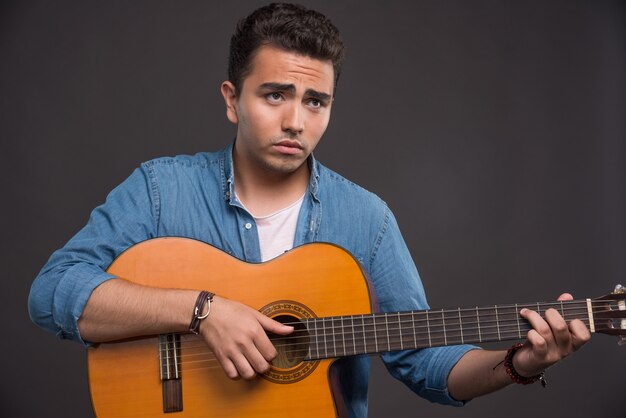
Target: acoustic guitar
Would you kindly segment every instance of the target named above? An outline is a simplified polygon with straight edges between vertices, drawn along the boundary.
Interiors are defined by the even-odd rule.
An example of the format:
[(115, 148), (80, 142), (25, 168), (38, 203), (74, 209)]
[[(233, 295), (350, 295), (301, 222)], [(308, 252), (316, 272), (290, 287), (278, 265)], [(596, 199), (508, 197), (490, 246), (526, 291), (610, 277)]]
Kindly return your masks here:
[(343, 415), (341, 400), (331, 388), (331, 364), (339, 357), (458, 344), (524, 339), (531, 326), (518, 314), (525, 307), (541, 312), (554, 307), (568, 320), (579, 318), (594, 332), (621, 336), (622, 340), (626, 339), (626, 293), (620, 285), (614, 293), (598, 298), (571, 301), (382, 313), (374, 312), (369, 285), (358, 263), (348, 252), (334, 245), (318, 243), (298, 247), (269, 262), (257, 264), (242, 262), (205, 243), (185, 238), (157, 238), (135, 245), (120, 255), (108, 269), (110, 273), (138, 284), (165, 288), (172, 287), (209, 290), (219, 295), (242, 302), (281, 322), (294, 325), (295, 331), (288, 336), (269, 335), (279, 354), (268, 372), (251, 381), (231, 380), (225, 375), (214, 356), (199, 336), (185, 333), (152, 336), (96, 345), (88, 350), (89, 381), (94, 411), (98, 417), (149, 417), (160, 416), (183, 417), (334, 417)]

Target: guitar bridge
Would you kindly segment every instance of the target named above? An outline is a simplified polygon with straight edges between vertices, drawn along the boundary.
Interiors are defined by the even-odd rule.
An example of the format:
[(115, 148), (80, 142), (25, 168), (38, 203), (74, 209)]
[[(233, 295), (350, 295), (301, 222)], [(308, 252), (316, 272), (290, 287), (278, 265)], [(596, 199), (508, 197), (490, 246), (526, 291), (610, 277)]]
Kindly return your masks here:
[(181, 350), (180, 334), (164, 334), (159, 336), (160, 379), (162, 383), (163, 413), (181, 412), (183, 409), (181, 372), (180, 366)]

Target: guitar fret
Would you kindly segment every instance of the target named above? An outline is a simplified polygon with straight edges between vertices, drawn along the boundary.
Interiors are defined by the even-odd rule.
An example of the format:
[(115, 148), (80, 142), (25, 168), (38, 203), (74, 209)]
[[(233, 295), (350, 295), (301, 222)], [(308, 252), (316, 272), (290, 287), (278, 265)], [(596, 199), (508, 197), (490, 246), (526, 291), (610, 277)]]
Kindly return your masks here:
[(345, 333), (343, 327), (343, 317), (335, 317), (333, 324), (333, 332), (334, 338), (336, 345), (335, 352), (337, 353), (336, 356), (345, 356)]
[(341, 331), (342, 337), (343, 351), (343, 355), (346, 356), (346, 352), (345, 335), (343, 321), (343, 315), (341, 318)]
[(418, 348), (418, 344), (417, 339), (415, 327), (415, 313), (413, 310), (411, 313), (411, 320), (413, 331), (414, 348)]
[(337, 357), (337, 346), (338, 342), (336, 337), (335, 324), (335, 317), (331, 317), (330, 320), (330, 335), (332, 335), (333, 346), (332, 349), (333, 353), (333, 357)]
[(404, 350), (403, 334), (402, 329), (403, 325), (401, 312), (396, 313), (388, 313), (389, 331), (388, 333), (390, 341), (389, 345), (390, 347), (390, 351), (395, 350)]
[(501, 313), (499, 317), (502, 325), (500, 337), (504, 340), (507, 339), (514, 339), (519, 338), (519, 332), (516, 326), (519, 322), (519, 315), (516, 308), (511, 306), (501, 308)]
[(398, 312), (398, 318), (400, 343), (400, 349), (403, 350), (404, 350), (403, 338), (402, 333), (402, 323), (401, 319), (400, 312)]
[(361, 315), (362, 326), (363, 334), (363, 342), (364, 344), (363, 353), (366, 353), (367, 351), (367, 343), (366, 339), (365, 328), (364, 323), (365, 325), (364, 316), (365, 315)]
[(426, 315), (427, 325), (428, 334), (429, 346), (432, 347), (432, 341), (431, 337), (430, 324), (429, 313), (430, 312), (426, 311)]
[(426, 312), (428, 312), (429, 324), (430, 344), (433, 346), (439, 346), (447, 344), (447, 332), (445, 319), (443, 310), (431, 310)]
[(389, 327), (387, 313), (385, 313), (385, 326), (387, 338), (387, 343), (388, 351), (390, 351), (391, 350), (389, 332)]
[(377, 317), (380, 321), (377, 322), (377, 333), (381, 339), (379, 342), (379, 346), (381, 347), (381, 350), (389, 351), (389, 343), (388, 326), (386, 312)]
[(325, 318), (322, 318), (322, 324), (324, 341), (324, 345), (325, 357), (328, 358), (327, 340), (326, 335)]
[(317, 327), (317, 319), (314, 318), (310, 321), (313, 327), (312, 330), (310, 327), (309, 331), (313, 333), (314, 337), (315, 347), (315, 353), (313, 353), (313, 347), (311, 347), (311, 358), (319, 358), (319, 333)]
[(352, 337), (352, 341), (354, 350), (353, 354), (362, 354), (364, 351), (364, 344), (362, 336), (363, 330), (361, 316), (355, 316), (351, 318), (353, 332)]
[(443, 329), (444, 343), (446, 345), (448, 344), (447, 340), (447, 336), (445, 320), (444, 313), (444, 312), (442, 308), (441, 312)]
[[(378, 348), (376, 334), (375, 319), (375, 315), (362, 315), (363, 321), (363, 328), (364, 332), (363, 336), (364, 342), (364, 353), (369, 353), (378, 352)], [(371, 344), (373, 340), (373, 347)], [(372, 341), (372, 335), (374, 336)]]
[(494, 307), (486, 307), (481, 309), (481, 314), (482, 322), (483, 326), (481, 327), (482, 331), (482, 342), (495, 341), (499, 341), (499, 335), (498, 337), (499, 330), (498, 326), (492, 324), (497, 324), (497, 320), (496, 311)]
[(518, 338), (522, 339), (522, 336), (520, 327), (520, 323), (519, 318), (520, 318), (518, 305), (516, 302), (515, 307), (515, 312), (517, 325), (518, 333)]
[(379, 352), (378, 346), (378, 342), (376, 324), (376, 316), (373, 316), (373, 327), (374, 333), (375, 351), (378, 352)]
[(444, 345), (459, 344), (463, 344), (465, 341), (465, 336), (463, 330), (462, 316), (461, 315), (460, 308), (453, 310), (442, 310), (441, 314), (444, 336)]
[[(415, 344), (415, 348), (427, 347), (431, 346), (429, 339), (429, 335), (428, 316), (427, 311), (415, 311), (412, 313), (414, 325)], [(423, 325), (425, 321), (427, 325)]]
[(495, 310), (496, 324), (498, 339), (499, 340), (501, 340), (500, 327), (499, 318), (498, 309), (497, 305), (494, 305)]
[(337, 357), (336, 342), (335, 337), (335, 333), (334, 318), (330, 317), (331, 323), (331, 333), (332, 337), (333, 349), (334, 357)]
[(465, 340), (463, 337), (463, 325), (461, 322), (461, 308), (459, 308), (459, 329), (461, 332), (461, 344), (465, 344)]
[(479, 342), (482, 342), (482, 337), (480, 321), (480, 317), (478, 309), (478, 306), (476, 306), (476, 313), (477, 327), (479, 339)]
[(351, 317), (352, 336), (353, 348), (354, 349), (353, 354), (357, 354), (356, 343), (356, 337), (354, 325), (354, 317)]

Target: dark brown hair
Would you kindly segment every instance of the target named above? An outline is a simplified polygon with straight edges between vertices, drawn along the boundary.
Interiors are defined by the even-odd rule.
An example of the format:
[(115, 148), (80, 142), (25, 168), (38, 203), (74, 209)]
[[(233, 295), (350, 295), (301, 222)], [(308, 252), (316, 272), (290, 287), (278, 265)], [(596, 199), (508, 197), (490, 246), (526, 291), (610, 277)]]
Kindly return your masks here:
[(273, 3), (256, 10), (238, 23), (236, 30), (231, 39), (228, 72), (229, 81), (234, 85), (238, 96), (243, 81), (250, 71), (251, 62), (258, 48), (264, 45), (272, 45), (293, 52), (321, 60), (331, 60), (334, 70), (334, 82), (336, 87), (340, 75), (344, 52), (343, 44), (338, 30), (327, 17), (317, 11), (311, 10), (299, 5), (283, 3)]

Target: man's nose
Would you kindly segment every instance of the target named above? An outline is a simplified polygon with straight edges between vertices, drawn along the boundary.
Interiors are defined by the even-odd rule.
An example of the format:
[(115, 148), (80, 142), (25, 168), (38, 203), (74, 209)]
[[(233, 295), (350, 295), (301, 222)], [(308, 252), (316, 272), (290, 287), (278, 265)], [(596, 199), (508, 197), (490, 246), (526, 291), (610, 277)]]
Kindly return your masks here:
[(285, 111), (283, 117), (282, 123), (282, 127), (283, 131), (290, 131), (296, 133), (301, 133), (304, 128), (304, 119), (301, 107), (299, 103), (295, 102), (289, 106), (285, 106)]

